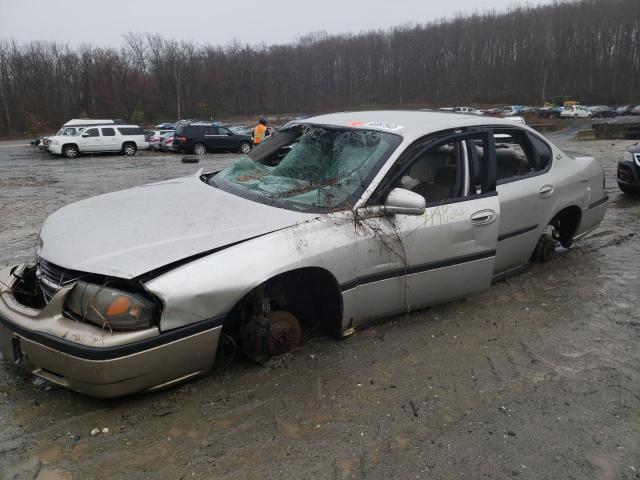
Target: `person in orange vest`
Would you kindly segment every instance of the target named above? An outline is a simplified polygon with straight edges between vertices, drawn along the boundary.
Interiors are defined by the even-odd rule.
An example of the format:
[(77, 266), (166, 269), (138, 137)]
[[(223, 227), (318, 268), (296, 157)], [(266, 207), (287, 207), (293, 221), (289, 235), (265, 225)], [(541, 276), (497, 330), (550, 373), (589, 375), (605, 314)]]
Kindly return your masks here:
[(260, 118), (258, 125), (254, 127), (252, 135), (253, 141), (254, 146), (256, 146), (263, 142), (267, 134), (267, 122), (262, 118)]

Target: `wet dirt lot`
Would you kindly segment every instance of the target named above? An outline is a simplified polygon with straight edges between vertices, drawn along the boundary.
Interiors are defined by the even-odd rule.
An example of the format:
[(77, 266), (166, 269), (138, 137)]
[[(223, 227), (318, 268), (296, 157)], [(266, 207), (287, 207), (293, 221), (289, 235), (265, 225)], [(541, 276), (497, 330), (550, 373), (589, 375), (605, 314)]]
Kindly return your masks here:
[[(607, 141), (576, 142), (560, 135), (557, 144), (571, 153), (595, 155), (606, 168), (610, 208), (600, 228), (550, 264), (536, 266), (480, 295), (393, 319), (339, 342), (322, 338), (262, 367), (238, 358), (209, 376), (163, 392), (105, 401), (74, 394), (21, 373), (8, 360), (0, 360), (0, 478), (18, 479), (119, 478), (209, 478), (232, 479), (275, 478), (342, 479), (350, 478), (623, 479), (640, 479), (640, 200), (623, 196), (615, 185), (616, 161), (631, 142)], [(104, 156), (74, 160), (53, 159), (20, 142), (1, 142), (0, 147), (0, 266), (32, 258), (38, 228), (47, 215), (63, 205), (89, 196), (225, 165), (234, 155), (207, 155), (198, 166), (182, 164), (176, 155)], [(90, 434), (93, 428), (108, 428), (108, 433)]]

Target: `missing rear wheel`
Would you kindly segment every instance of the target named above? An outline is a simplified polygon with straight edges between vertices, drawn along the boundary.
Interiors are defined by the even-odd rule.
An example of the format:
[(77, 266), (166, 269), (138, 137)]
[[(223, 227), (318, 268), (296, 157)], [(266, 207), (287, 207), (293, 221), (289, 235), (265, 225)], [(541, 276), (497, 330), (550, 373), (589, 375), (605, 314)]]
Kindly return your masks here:
[(556, 247), (556, 243), (554, 239), (552, 234), (544, 233), (540, 238), (535, 248), (531, 258), (531, 261), (535, 263), (547, 263), (555, 258)]

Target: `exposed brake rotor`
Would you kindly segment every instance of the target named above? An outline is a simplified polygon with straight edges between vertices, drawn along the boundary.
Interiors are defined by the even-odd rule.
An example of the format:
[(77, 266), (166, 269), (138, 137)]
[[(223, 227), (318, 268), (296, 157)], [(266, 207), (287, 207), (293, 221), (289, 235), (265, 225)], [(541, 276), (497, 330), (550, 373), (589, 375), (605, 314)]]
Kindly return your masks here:
[(277, 356), (291, 351), (299, 346), (301, 338), (301, 329), (300, 324), (296, 317), (290, 313), (285, 311), (275, 311), (270, 313), (267, 317), (270, 321), (271, 325), (267, 335), (266, 344), (267, 350), (271, 356)]

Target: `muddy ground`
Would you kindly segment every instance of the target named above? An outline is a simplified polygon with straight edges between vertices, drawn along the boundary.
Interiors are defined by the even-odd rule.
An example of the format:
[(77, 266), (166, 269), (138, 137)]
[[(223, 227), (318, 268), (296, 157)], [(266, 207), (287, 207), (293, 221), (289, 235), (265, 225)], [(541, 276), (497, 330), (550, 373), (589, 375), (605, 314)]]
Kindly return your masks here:
[[(61, 389), (19, 372), (10, 362), (0, 360), (0, 477), (12, 479), (123, 478), (143, 479), (216, 478), (233, 480), (258, 478), (335, 479), (351, 478), (508, 479), (640, 479), (640, 200), (623, 196), (615, 187), (615, 166), (629, 142), (597, 141), (579, 143), (559, 134), (557, 144), (571, 152), (595, 155), (606, 168), (610, 208), (601, 227), (550, 264), (534, 266), (527, 272), (472, 298), (397, 317), (342, 341), (320, 339), (267, 366), (256, 366), (239, 358), (219, 368), (210, 376), (163, 392), (107, 401), (94, 399)], [(0, 266), (31, 258), (40, 222), (62, 205), (92, 195), (193, 172), (198, 168), (170, 155), (104, 156), (74, 160), (52, 159), (19, 142), (1, 142), (0, 147)], [(223, 165), (233, 156), (209, 155), (199, 165), (206, 168)], [(108, 428), (108, 433), (90, 436), (93, 428)]]

